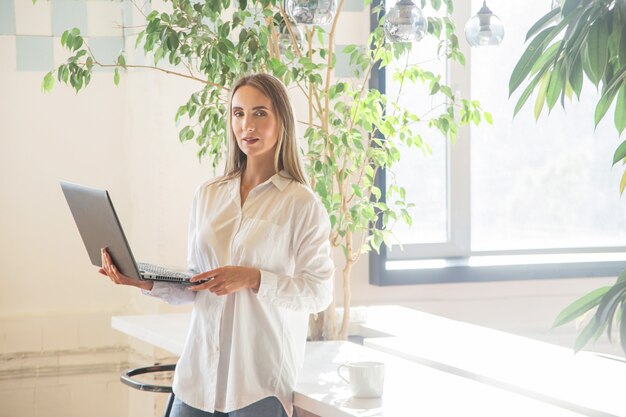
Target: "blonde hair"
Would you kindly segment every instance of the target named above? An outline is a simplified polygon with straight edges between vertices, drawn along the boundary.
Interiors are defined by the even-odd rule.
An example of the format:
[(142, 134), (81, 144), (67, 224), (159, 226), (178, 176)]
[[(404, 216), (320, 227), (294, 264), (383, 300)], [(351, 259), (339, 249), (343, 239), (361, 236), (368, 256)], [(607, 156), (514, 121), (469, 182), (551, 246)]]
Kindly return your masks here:
[(237, 90), (243, 86), (250, 86), (255, 88), (268, 98), (271, 102), (280, 125), (278, 139), (276, 145), (274, 159), (274, 169), (276, 173), (284, 169), (295, 181), (309, 186), (309, 182), (304, 172), (302, 161), (297, 145), (294, 114), (286, 88), (280, 80), (271, 75), (262, 73), (257, 73), (242, 77), (233, 84), (229, 97), (227, 122), (228, 152), (223, 180), (226, 180), (242, 174), (246, 167), (247, 157), (238, 146), (235, 134), (232, 128), (232, 101)]

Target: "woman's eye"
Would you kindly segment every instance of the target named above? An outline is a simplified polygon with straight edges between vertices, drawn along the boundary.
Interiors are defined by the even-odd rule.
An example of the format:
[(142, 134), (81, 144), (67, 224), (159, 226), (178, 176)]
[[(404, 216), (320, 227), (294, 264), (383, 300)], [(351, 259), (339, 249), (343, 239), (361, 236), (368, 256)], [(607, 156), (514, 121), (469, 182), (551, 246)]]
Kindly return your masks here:
[(239, 117), (243, 115), (243, 113), (239, 111), (235, 112), (232, 114), (236, 117)]
[(263, 111), (258, 111), (257, 110), (256, 115), (260, 117), (263, 117), (267, 114)]

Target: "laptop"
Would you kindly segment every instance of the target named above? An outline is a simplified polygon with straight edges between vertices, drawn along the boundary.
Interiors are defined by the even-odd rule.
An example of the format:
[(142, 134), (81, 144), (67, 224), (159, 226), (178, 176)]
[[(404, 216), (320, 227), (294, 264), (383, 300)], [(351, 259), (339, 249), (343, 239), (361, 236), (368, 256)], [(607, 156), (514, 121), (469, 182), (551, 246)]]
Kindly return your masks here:
[(92, 264), (102, 268), (101, 257), (101, 249), (106, 248), (118, 270), (126, 276), (140, 280), (172, 282), (187, 285), (196, 285), (200, 282), (190, 283), (191, 274), (173, 271), (157, 265), (146, 263), (136, 263), (112, 203), (108, 191), (67, 182), (61, 180), (60, 184)]

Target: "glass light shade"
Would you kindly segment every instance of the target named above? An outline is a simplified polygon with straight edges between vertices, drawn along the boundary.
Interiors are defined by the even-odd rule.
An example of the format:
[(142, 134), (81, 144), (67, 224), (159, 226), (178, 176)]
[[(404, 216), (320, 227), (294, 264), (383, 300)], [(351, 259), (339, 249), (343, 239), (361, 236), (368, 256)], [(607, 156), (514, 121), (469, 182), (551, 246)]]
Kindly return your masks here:
[(427, 22), (422, 13), (421, 9), (410, 0), (401, 0), (386, 13), (384, 27), (386, 38), (391, 42), (407, 42), (418, 41), (422, 39), (426, 32), (427, 26)]
[[(289, 29), (284, 21), (281, 21), (279, 28), (278, 38), (279, 50), (282, 55), (289, 49), (295, 49), (293, 44), (291, 35)], [(291, 31), (299, 49), (302, 50), (303, 46), (303, 34), (300, 28), (293, 22), (289, 22), (290, 24)]]
[(312, 25), (327, 25), (331, 23), (336, 15), (337, 7), (337, 0), (286, 0), (286, 8), (289, 15), (297, 24)]
[(493, 46), (498, 45), (502, 42), (504, 35), (504, 28), (500, 19), (495, 15), (491, 11), (486, 5), (485, 1), (482, 7), (477, 14), (466, 23), (464, 31), (467, 42), (472, 46)]

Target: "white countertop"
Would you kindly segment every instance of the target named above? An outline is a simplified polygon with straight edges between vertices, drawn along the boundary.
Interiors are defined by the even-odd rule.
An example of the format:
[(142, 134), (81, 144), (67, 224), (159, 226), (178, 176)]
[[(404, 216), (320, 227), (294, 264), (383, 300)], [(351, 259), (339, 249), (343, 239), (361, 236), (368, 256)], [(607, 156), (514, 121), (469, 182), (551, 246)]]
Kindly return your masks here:
[(369, 331), (388, 332), (398, 337), (364, 339), (364, 345), (381, 351), (438, 369), (461, 375), (553, 404), (557, 404), (589, 415), (606, 416), (626, 416), (626, 397), (623, 392), (626, 385), (626, 363), (582, 351), (576, 354), (570, 349), (524, 337), (397, 306), (370, 307), (367, 322), (361, 325)]
[[(347, 342), (308, 342), (306, 350), (305, 361), (294, 396), (294, 405), (323, 417), (388, 417), (421, 416), (435, 417), (468, 416), (492, 417), (512, 416), (527, 417), (531, 416), (550, 417), (573, 416), (581, 415), (549, 404), (438, 370), (385, 353)], [(182, 351), (189, 323), (189, 314), (163, 314), (165, 315), (121, 316), (112, 317), (112, 327), (127, 334), (176, 354)], [(336, 369), (342, 363), (357, 360), (376, 360), (386, 363), (386, 379), (383, 397), (379, 399), (352, 399), (347, 385), (337, 376)]]

